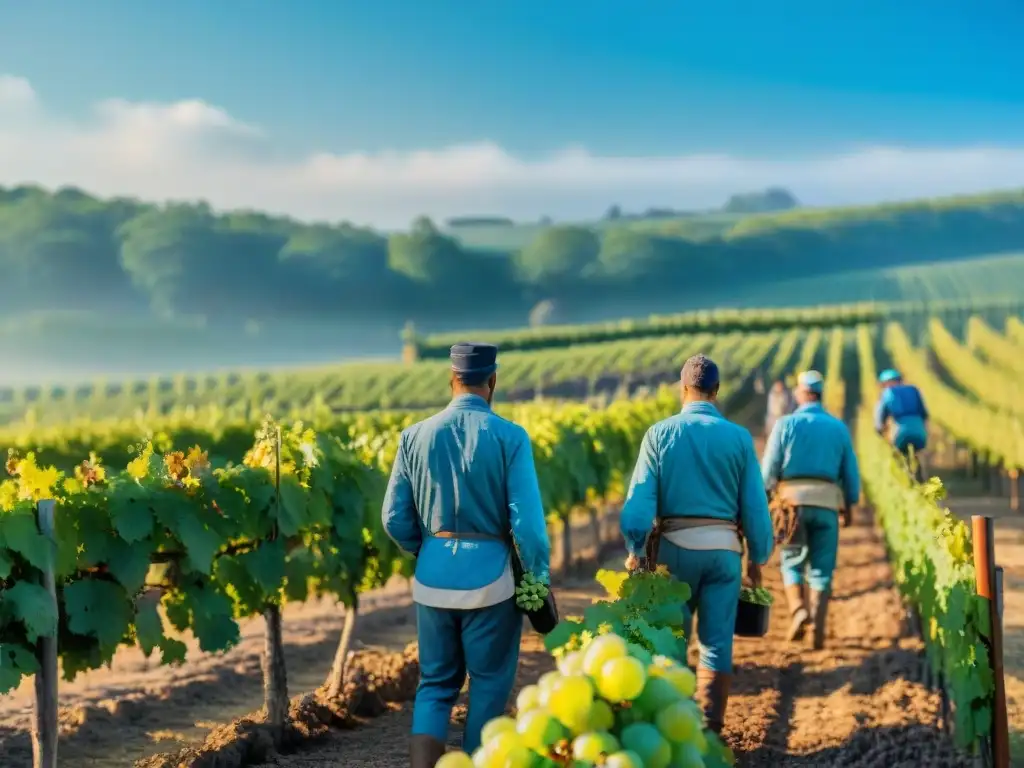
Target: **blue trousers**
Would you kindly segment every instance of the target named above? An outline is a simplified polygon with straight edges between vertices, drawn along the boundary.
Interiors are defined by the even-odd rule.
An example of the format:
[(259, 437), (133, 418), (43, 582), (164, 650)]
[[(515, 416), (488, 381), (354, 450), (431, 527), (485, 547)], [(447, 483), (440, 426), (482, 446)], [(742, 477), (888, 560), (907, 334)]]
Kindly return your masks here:
[(482, 728), (490, 720), (504, 714), (516, 677), (522, 628), (522, 615), (516, 610), (514, 599), (482, 609), (464, 610), (439, 609), (416, 604), (420, 668), (420, 680), (415, 698), (412, 733), (429, 735), (443, 742), (447, 741), (450, 716), (469, 672), (469, 708), (463, 739), (463, 750), (470, 754), (480, 746)]
[(803, 584), (805, 579), (813, 591), (830, 591), (834, 571), (836, 566), (839, 537), (839, 516), (835, 511), (814, 507), (802, 507), (800, 513), (801, 526), (804, 532), (804, 542), (783, 548), (781, 552), (781, 561), (783, 582), (786, 586)]
[(686, 606), (684, 630), (688, 640), (691, 636), (694, 613), (699, 617), (697, 633), (700, 651), (700, 666), (716, 672), (731, 674), (733, 667), (733, 643), (737, 606), (741, 584), (741, 556), (737, 553), (724, 550), (686, 550), (662, 538), (659, 547), (658, 561), (666, 566), (674, 577), (690, 586), (691, 597)]

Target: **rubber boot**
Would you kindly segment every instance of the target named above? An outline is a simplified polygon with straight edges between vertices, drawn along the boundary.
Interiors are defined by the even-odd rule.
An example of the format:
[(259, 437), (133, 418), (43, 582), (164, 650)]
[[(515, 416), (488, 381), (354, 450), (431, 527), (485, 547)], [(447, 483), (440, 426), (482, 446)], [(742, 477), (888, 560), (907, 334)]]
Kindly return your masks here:
[(446, 752), (446, 744), (428, 735), (422, 734), (413, 734), (410, 739), (410, 768), (435, 768), (436, 764)]
[(801, 583), (785, 586), (785, 594), (789, 606), (791, 618), (791, 624), (786, 638), (791, 642), (798, 641), (803, 638), (806, 626), (811, 619), (805, 601), (805, 588)]
[(724, 723), (729, 694), (731, 675), (717, 672), (698, 667), (697, 672), (697, 699), (703, 710), (707, 728), (717, 734), (721, 733)]
[(815, 650), (820, 650), (824, 648), (826, 635), (826, 624), (828, 609), (829, 598), (830, 596), (828, 591), (823, 591), (811, 590), (810, 597), (811, 615), (813, 623), (813, 646)]

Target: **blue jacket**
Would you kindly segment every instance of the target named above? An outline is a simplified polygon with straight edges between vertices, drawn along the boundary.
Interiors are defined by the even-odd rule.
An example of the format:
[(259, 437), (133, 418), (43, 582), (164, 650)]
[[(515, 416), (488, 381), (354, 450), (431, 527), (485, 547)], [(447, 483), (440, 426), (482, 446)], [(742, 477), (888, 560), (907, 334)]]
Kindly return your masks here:
[(848, 429), (844, 423), (824, 410), (820, 402), (801, 405), (793, 414), (785, 416), (777, 423), (768, 440), (762, 461), (762, 477), (766, 487), (771, 487), (779, 480), (810, 478), (830, 481), (839, 485), (849, 506), (855, 504), (860, 494), (860, 478), (857, 460)]
[(877, 432), (884, 432), (887, 420), (892, 419), (896, 427), (892, 443), (901, 450), (911, 444), (919, 451), (927, 445), (927, 433), (926, 422), (929, 416), (922, 397), (918, 389), (912, 385), (900, 384), (883, 390), (876, 406), (874, 417), (874, 425)]
[(508, 543), (492, 540), (435, 538), (429, 534), (440, 532), (474, 532), (499, 537), (513, 535), (525, 568), (541, 579), (548, 580), (550, 548), (530, 438), (525, 429), (495, 414), (484, 399), (471, 394), (456, 397), (445, 410), (403, 431), (383, 505), (382, 520), (388, 535), (405, 551), (417, 556), (416, 579), (427, 586), (448, 589), (477, 589), (498, 579), (508, 561)]
[(750, 558), (760, 564), (767, 562), (774, 545), (772, 524), (752, 438), (748, 431), (724, 418), (712, 403), (698, 402), (685, 405), (680, 413), (653, 425), (644, 437), (620, 520), (620, 526), (630, 552), (642, 557), (647, 536), (651, 531), (656, 517), (706, 517), (738, 522), (746, 539)]

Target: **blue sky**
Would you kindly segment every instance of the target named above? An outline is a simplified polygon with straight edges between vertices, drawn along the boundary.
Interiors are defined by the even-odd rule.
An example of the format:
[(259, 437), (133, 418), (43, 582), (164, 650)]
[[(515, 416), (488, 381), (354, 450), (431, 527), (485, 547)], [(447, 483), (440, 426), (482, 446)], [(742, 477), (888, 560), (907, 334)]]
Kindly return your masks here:
[[(299, 160), (315, 154), (428, 150), (485, 142), (526, 163), (572, 146), (602, 157), (673, 157), (712, 153), (756, 160), (826, 157), (864, 147), (898, 147), (911, 150), (992, 147), (1024, 149), (1024, 94), (1019, 41), (1024, 35), (1024, 3), (1019, 0), (803, 0), (694, 2), (537, 0), (501, 3), (442, 0), (173, 0), (39, 0), (0, 0), (0, 74), (24, 79), (45, 109), (50, 125), (86, 122), (104, 99), (167, 105), (194, 98), (267, 135), (258, 152), (263, 162)], [(85, 168), (71, 180), (96, 189), (144, 194), (205, 195), (208, 184), (154, 189), (115, 177), (94, 179)], [(809, 183), (808, 197), (830, 203), (886, 194), (886, 184), (875, 181), (871, 192), (820, 189)], [(24, 162), (15, 172), (0, 165), (0, 184), (27, 177), (55, 184), (57, 170)], [(493, 204), (529, 213), (507, 190)], [(261, 203), (229, 195), (221, 201), (213, 189), (209, 196), (226, 205)], [(660, 203), (653, 188), (626, 201)], [(1016, 178), (992, 177), (991, 184), (1013, 182)], [(578, 209), (596, 204), (579, 198)]]
[(5, 0), (0, 6), (0, 70), (27, 77), (53, 107), (74, 112), (103, 97), (171, 101), (198, 96), (272, 132), (291, 148), (348, 151), (429, 147), (487, 139), (521, 154), (578, 144), (600, 153), (648, 154), (707, 151), (761, 154), (875, 142), (934, 144), (1019, 141), (1024, 133), (1024, 93), (1019, 42), (1024, 34), (1024, 3), (1007, 0), (900, 0), (737, 2), (458, 2), (447, 0), (297, 0), (293, 2), (56, 0), (34, 3)]

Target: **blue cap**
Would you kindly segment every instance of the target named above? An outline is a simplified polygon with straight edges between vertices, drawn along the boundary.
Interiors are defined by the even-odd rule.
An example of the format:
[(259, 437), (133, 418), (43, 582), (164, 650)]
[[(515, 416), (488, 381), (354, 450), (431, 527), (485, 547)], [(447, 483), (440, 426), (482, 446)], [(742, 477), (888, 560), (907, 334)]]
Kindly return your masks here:
[(878, 379), (880, 383), (887, 383), (901, 379), (900, 373), (894, 369), (886, 369), (880, 374)]
[(468, 375), (476, 377), (489, 375), (497, 369), (496, 357), (498, 349), (496, 345), (484, 343), (464, 342), (453, 345), (450, 350), (451, 366), (452, 371), (460, 375)]
[(814, 370), (808, 370), (798, 375), (798, 386), (810, 392), (821, 395), (824, 387), (824, 379), (821, 373)]
[(694, 388), (704, 392), (712, 390), (720, 382), (718, 366), (709, 358), (702, 354), (697, 354), (688, 359), (681, 370), (681, 381), (684, 386)]

